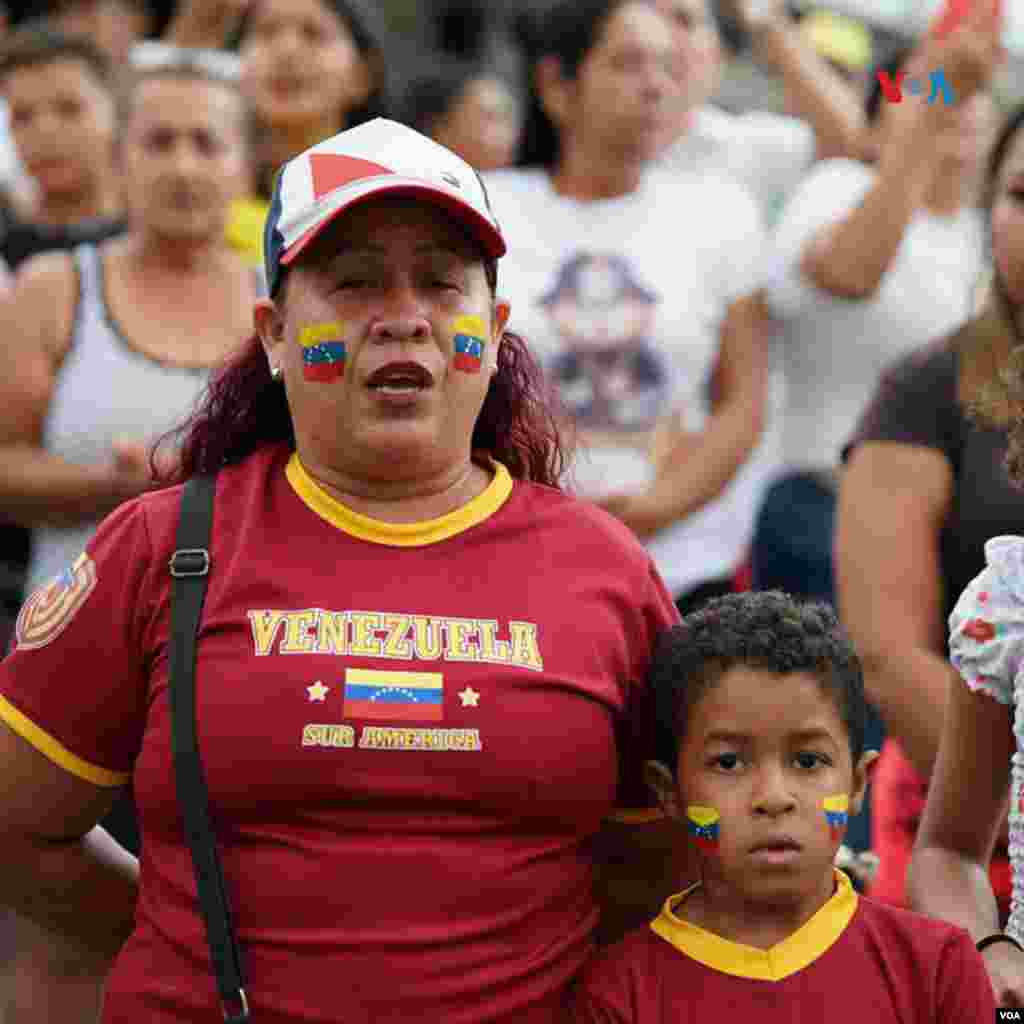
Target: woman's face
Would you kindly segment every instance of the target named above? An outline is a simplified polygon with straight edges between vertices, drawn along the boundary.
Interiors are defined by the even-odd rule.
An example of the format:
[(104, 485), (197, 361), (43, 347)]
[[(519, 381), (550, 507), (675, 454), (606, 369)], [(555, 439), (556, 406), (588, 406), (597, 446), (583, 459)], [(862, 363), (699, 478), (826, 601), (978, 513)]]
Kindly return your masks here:
[(146, 35), (147, 21), (143, 7), (120, 0), (75, 0), (54, 15), (55, 23), (63, 33), (72, 36), (82, 36), (89, 40), (119, 68), (129, 62), (132, 47)]
[(8, 74), (4, 83), (4, 93), (9, 107), (10, 129), (19, 155), (29, 173), (46, 195), (75, 194), (111, 175), (116, 122), (115, 104), (112, 95), (96, 78), (83, 61), (70, 58), (15, 69)]
[(434, 206), (407, 199), (379, 199), (360, 204), (329, 228), (292, 267), (277, 301), (265, 300), (256, 307), (256, 324), (272, 365), (281, 366), (299, 448), (331, 467), (384, 482), (438, 473), (468, 457), (472, 434), (496, 365), (498, 347), (510, 308), (493, 298), (477, 249), (455, 225)]
[(997, 179), (991, 216), (991, 235), (993, 260), (1006, 286), (1011, 301), (1016, 305), (1024, 304), (1024, 131), (1019, 130), (1004, 159)]
[(365, 101), (369, 91), (369, 72), (344, 21), (326, 4), (318, 0), (264, 0), (255, 6), (241, 49), (243, 84), (260, 118), (273, 129), (305, 125), (333, 118)]
[(580, 65), (576, 80), (566, 83), (568, 94), (560, 125), (562, 132), (587, 133), (592, 144), (587, 148), (597, 153), (628, 153), (636, 158), (651, 159), (657, 155), (673, 125), (681, 100), (681, 90), (676, 74), (675, 48), (669, 23), (649, 3), (627, 2), (614, 11), (597, 41)]
[(451, 108), (432, 133), (435, 140), (458, 154), (472, 166), (483, 172), (494, 170), (511, 165), (514, 161), (522, 130), (520, 105), (512, 90), (500, 78), (488, 76), (471, 80)]
[(677, 72), (680, 78), (684, 106), (687, 111), (706, 102), (717, 92), (720, 82), (722, 58), (720, 36), (706, 0), (656, 0), (657, 9), (670, 21), (676, 48)]
[(230, 203), (245, 190), (248, 154), (245, 135), (245, 115), (243, 99), (232, 87), (199, 79), (162, 77), (139, 82), (121, 146), (126, 204), (134, 225), (169, 239), (200, 242), (222, 237), (229, 217)]

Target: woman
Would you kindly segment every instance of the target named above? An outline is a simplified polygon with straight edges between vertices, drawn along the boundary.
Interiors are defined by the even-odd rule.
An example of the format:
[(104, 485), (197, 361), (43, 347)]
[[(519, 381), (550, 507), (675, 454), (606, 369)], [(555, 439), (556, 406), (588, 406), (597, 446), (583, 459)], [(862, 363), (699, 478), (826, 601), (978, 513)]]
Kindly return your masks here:
[[(591, 888), (594, 848), (615, 802), (636, 806), (646, 724), (644, 674), (654, 636), (678, 617), (647, 555), (614, 520), (557, 492), (561, 444), (525, 343), (505, 330), (510, 306), (496, 296), (497, 261), (506, 248), (476, 173), (459, 158), (404, 126), (378, 119), (334, 137), (290, 161), (280, 174), (266, 231), (269, 298), (255, 305), (256, 335), (220, 372), (184, 438), (177, 477), (218, 472), (209, 586), (197, 648), (200, 740), (238, 932), (249, 961), (251, 1017), (267, 1024), (424, 1019), (462, 1022), (560, 1021), (564, 991), (589, 954), (597, 913)], [(167, 698), (168, 561), (175, 547), (180, 487), (130, 501), (105, 521), (69, 576), (26, 606), (16, 649), (0, 668), (0, 779), (33, 774), (32, 806), (8, 787), (1, 801), (3, 898), (95, 950), (98, 968), (121, 948), (105, 992), (104, 1022), (199, 1020), (216, 1013), (217, 1001), (173, 786)], [(144, 842), (141, 875), (95, 826), (127, 781), (134, 785)], [(87, 650), (104, 664), (81, 708), (43, 681)], [(75, 590), (60, 624), (36, 612)]]
[[(129, 226), (127, 234), (99, 245), (81, 245), (70, 253), (46, 253), (26, 263), (0, 311), (12, 358), (0, 384), (0, 502), (8, 519), (33, 532), (27, 586), (31, 590), (56, 577), (82, 548), (101, 519), (117, 505), (153, 487), (145, 446), (185, 415), (205, 386), (209, 369), (243, 338), (257, 289), (256, 277), (227, 247), (222, 238), (230, 204), (241, 188), (247, 160), (246, 107), (237, 88), (185, 63), (144, 73), (133, 87), (122, 112), (119, 165), (124, 179)], [(82, 1018), (88, 1013), (81, 977), (68, 976), (74, 956), (28, 925), (23, 929), (15, 995), (19, 1005), (49, 1008), (53, 1020), (65, 1016), (54, 1004), (63, 992)], [(138, 848), (130, 801), (124, 800), (107, 824), (131, 850)]]
[(892, 361), (961, 326), (973, 313), (976, 286), (985, 264), (983, 218), (974, 207), (971, 186), (983, 157), (981, 141), (985, 112), (992, 102), (987, 90), (998, 52), (998, 22), (985, 4), (977, 4), (966, 27), (943, 42), (931, 38), (909, 57), (906, 75), (941, 66), (956, 83), (957, 104), (917, 102), (911, 95), (901, 104), (884, 103), (878, 83), (867, 101), (867, 113), (881, 150), (874, 167), (852, 160), (827, 160), (808, 176), (785, 208), (775, 234), (769, 305), (779, 322), (778, 351), (786, 380), (787, 401), (783, 423), (783, 472), (768, 494), (760, 515), (754, 553), (754, 579), (758, 588), (777, 588), (830, 600), (834, 583), (832, 557), (838, 460), (877, 384), (880, 372)]
[(752, 528), (747, 490), (751, 477), (738, 471), (751, 454), (761, 430), (766, 374), (759, 290), (763, 241), (755, 205), (740, 187), (714, 181), (670, 180), (658, 172), (657, 161), (679, 98), (670, 25), (651, 4), (634, 0), (559, 0), (538, 33), (523, 148), (517, 169), (497, 172), (487, 180), (512, 249), (504, 288), (516, 304), (518, 321), (555, 378), (582, 446), (572, 474), (580, 495), (603, 504), (645, 540), (666, 583), (682, 608), (728, 590)]
[(257, 265), (261, 265), (261, 233), (276, 172), (284, 162), (323, 139), (389, 111), (387, 42), (371, 7), (362, 0), (263, 0), (246, 8), (239, 32), (243, 87), (252, 104), (259, 127), (259, 140), (255, 157), (255, 195), (236, 202), (228, 236), (234, 247)]
[(483, 63), (450, 60), (441, 64), (435, 57), (423, 72), (412, 77), (403, 94), (403, 121), (456, 153), (482, 173), (513, 165), (519, 145), (522, 131), (521, 104), (512, 84), (496, 70)]
[[(1022, 925), (1024, 870), (1022, 863), (1024, 812), (1022, 801), (1020, 698), (1022, 563), (1024, 544), (1019, 535), (1023, 497), (1015, 490), (1016, 512), (1007, 501), (1004, 516), (985, 531), (984, 557), (975, 549), (974, 579), (950, 595), (959, 599), (949, 618), (949, 649), (953, 667), (933, 778), (910, 865), (908, 894), (912, 907), (967, 927), (977, 942), (997, 935), (983, 950), (999, 1006), (1024, 1007), (1024, 929)], [(992, 304), (987, 318), (978, 324), (963, 370), (973, 385), (969, 395), (989, 438), (1000, 437), (1001, 444), (978, 444), (975, 472), (991, 474), (1007, 466), (1011, 482), (1019, 489), (1022, 479), (1021, 309), (1024, 305), (1024, 131), (1024, 108), (1018, 108), (1005, 128), (992, 162), (998, 170), (996, 198), (992, 210), (992, 243), (995, 271)], [(985, 875), (1006, 819), (1009, 794), (1009, 852), (1012, 868), (1012, 901), (1007, 922), (999, 892)], [(938, 730), (937, 716), (928, 716), (929, 729)], [(945, 695), (936, 686), (935, 703)]]
[[(963, 329), (898, 361), (886, 373), (847, 450), (839, 497), (836, 549), (838, 595), (844, 619), (864, 659), (870, 692), (890, 731), (874, 776), (873, 846), (881, 861), (871, 894), (898, 906), (905, 903), (906, 874), (938, 747), (944, 701), (950, 677), (943, 626), (958, 596), (984, 566), (984, 544), (990, 537), (1014, 531), (1024, 515), (1024, 497), (1006, 480), (1000, 464), (1007, 445), (1006, 430), (971, 427), (967, 408), (978, 395), (979, 383), (1005, 365), (1014, 337), (1009, 316), (1019, 309), (1009, 274), (1024, 236), (1014, 193), (1024, 151), (1024, 107), (1008, 118), (993, 150), (988, 172), (986, 210), (991, 222), (989, 247), (1003, 262), (985, 307)], [(993, 860), (991, 876), (1003, 919), (1009, 912), (1011, 881), (1004, 835)]]

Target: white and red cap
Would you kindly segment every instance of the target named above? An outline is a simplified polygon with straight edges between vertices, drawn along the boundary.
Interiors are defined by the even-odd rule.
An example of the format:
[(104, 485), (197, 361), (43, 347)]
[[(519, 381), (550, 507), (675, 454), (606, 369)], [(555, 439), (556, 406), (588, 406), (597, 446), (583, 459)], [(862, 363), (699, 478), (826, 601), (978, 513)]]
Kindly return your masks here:
[(454, 153), (411, 128), (380, 117), (333, 136), (286, 162), (277, 177), (265, 227), (264, 256), (268, 290), (272, 295), (280, 281), (281, 268), (291, 263), (333, 220), (358, 202), (383, 195), (410, 196), (438, 205), (461, 224), (480, 243), (487, 256), (497, 259), (506, 253), (506, 245), (478, 172)]

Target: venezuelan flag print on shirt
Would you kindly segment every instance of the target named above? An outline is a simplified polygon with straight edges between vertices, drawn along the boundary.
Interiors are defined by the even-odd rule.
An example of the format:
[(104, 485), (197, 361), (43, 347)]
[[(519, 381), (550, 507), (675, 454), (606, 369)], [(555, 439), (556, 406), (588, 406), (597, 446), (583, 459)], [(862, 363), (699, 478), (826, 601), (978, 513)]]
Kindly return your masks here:
[(439, 673), (428, 673), (376, 670), (346, 669), (343, 713), (346, 718), (398, 721), (441, 721), (443, 717), (443, 676)]
[(455, 353), (453, 362), (456, 369), (471, 373), (479, 372), (482, 365), (486, 334), (484, 323), (480, 317), (469, 315), (457, 317), (453, 324)]
[(303, 359), (303, 375), (306, 380), (321, 382), (329, 382), (340, 378), (344, 375), (345, 362), (347, 353), (345, 343), (342, 339), (344, 327), (339, 323), (327, 323), (303, 327), (299, 337)]

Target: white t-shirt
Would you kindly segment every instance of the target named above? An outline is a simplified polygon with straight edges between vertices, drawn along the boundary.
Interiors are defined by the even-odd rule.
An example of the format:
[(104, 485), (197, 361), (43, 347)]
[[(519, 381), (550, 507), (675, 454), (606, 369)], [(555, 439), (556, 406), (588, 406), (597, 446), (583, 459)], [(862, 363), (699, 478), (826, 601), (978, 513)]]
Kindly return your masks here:
[(704, 106), (695, 110), (688, 132), (669, 148), (663, 159), (666, 169), (678, 172), (699, 174), (713, 180), (732, 179), (747, 188), (760, 204), (766, 225), (773, 225), (783, 203), (812, 167), (816, 156), (816, 141), (814, 131), (808, 123), (802, 120), (769, 112), (755, 111), (736, 115), (712, 106)]
[(768, 300), (773, 313), (783, 323), (776, 335), (777, 355), (786, 369), (787, 406), (783, 424), (783, 451), (786, 464), (795, 469), (818, 469), (835, 466), (877, 384), (879, 374), (887, 365), (907, 352), (956, 330), (972, 313), (974, 294), (984, 268), (984, 233), (981, 213), (967, 206), (948, 218), (921, 212), (912, 219), (894, 260), (874, 295), (864, 300), (840, 299), (814, 286), (801, 272), (800, 263), (805, 246), (822, 228), (842, 218), (859, 204), (876, 179), (873, 169), (851, 160), (824, 161), (810, 174), (786, 207), (773, 239)]
[[(736, 184), (684, 182), (655, 171), (634, 194), (612, 200), (580, 202), (557, 195), (546, 171), (510, 169), (486, 176), (491, 199), (510, 248), (499, 269), (498, 292), (512, 303), (510, 329), (522, 335), (555, 382), (577, 425), (579, 450), (568, 484), (584, 497), (596, 499), (615, 493), (642, 491), (654, 478), (653, 452), (664, 430), (681, 419), (691, 429), (699, 429), (708, 413), (707, 388), (719, 349), (718, 331), (729, 305), (763, 286), (765, 240), (756, 203)], [(720, 498), (653, 538), (648, 545), (670, 591), (678, 595), (702, 581), (729, 574), (742, 558), (753, 531), (758, 476), (750, 476), (748, 462)]]

